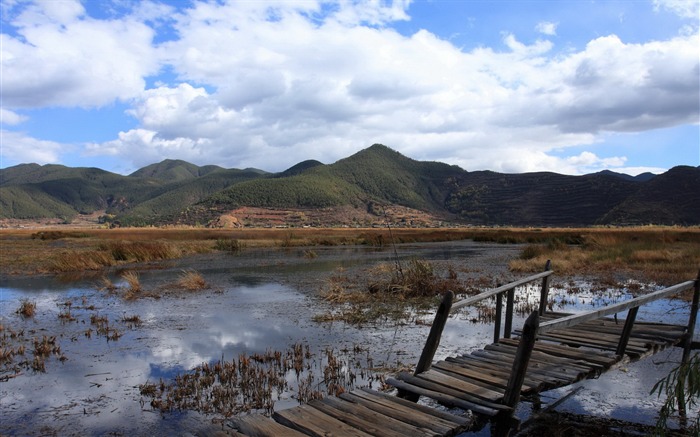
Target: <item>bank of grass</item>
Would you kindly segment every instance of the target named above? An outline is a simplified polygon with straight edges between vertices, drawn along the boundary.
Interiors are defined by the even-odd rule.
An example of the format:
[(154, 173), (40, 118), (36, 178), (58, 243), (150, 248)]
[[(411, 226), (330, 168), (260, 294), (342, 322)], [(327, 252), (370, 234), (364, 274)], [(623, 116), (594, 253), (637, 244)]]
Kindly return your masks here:
[(338, 228), (239, 229), (233, 230), (192, 228), (145, 228), (54, 230), (1, 229), (0, 234), (3, 255), (0, 259), (0, 271), (4, 274), (25, 274), (95, 270), (127, 263), (139, 263), (169, 259), (216, 251), (243, 252), (249, 248), (270, 247), (280, 248), (343, 245), (368, 245), (378, 247), (388, 247), (393, 244), (471, 239), (477, 242), (526, 245), (522, 259), (513, 261), (510, 268), (517, 272), (539, 271), (547, 258), (553, 260), (555, 270), (560, 274), (599, 274), (603, 272), (636, 273), (642, 279), (664, 282), (696, 276), (700, 261), (700, 227), (649, 227), (627, 228), (444, 228), (440, 229), (422, 228), (366, 229)]
[(509, 268), (516, 272), (535, 272), (541, 270), (548, 259), (552, 259), (552, 268), (559, 275), (587, 275), (631, 278), (646, 282), (653, 282), (663, 285), (670, 285), (697, 277), (700, 266), (700, 232), (696, 229), (676, 229), (652, 228), (648, 229), (614, 230), (591, 230), (580, 233), (581, 241), (577, 244), (567, 244), (557, 239), (526, 245), (523, 249), (519, 258), (510, 261)]

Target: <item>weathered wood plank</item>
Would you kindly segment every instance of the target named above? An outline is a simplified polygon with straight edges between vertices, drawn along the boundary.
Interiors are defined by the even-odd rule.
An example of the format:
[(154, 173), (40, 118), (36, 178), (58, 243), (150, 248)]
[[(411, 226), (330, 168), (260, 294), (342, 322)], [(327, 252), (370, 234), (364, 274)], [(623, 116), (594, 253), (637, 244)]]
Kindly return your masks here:
[(389, 417), (379, 414), (359, 405), (344, 401), (334, 397), (330, 397), (320, 400), (312, 400), (309, 405), (335, 418), (367, 433), (379, 436), (394, 437), (401, 437), (407, 435), (433, 435), (430, 431), (421, 429), (398, 421)]
[(302, 405), (294, 408), (278, 411), (273, 414), (274, 419), (283, 424), (309, 435), (319, 437), (343, 436), (364, 437), (368, 437), (372, 434), (368, 434), (318, 410), (307, 405)]
[(637, 306), (662, 298), (667, 297), (682, 291), (689, 289), (694, 285), (695, 281), (687, 281), (676, 285), (625, 301), (614, 304), (608, 305), (602, 308), (564, 317), (559, 319), (545, 322), (539, 326), (539, 332), (543, 333), (558, 329), (574, 326), (583, 322), (596, 319), (625, 311)]
[[(510, 377), (509, 368), (510, 364), (507, 365), (502, 359), (498, 358), (495, 359), (481, 356), (469, 355), (456, 358), (457, 362), (461, 365), (463, 363), (479, 368), (486, 372), (492, 372), (497, 371), (506, 380)], [(531, 374), (526, 376), (525, 385), (532, 388), (536, 391), (540, 391), (546, 382), (546, 378), (540, 375), (535, 374)]]
[(464, 394), (454, 390), (450, 390), (444, 387), (417, 378), (407, 374), (406, 376), (410, 376), (413, 380), (405, 381), (393, 378), (387, 378), (386, 383), (392, 386), (417, 393), (422, 396), (426, 396), (445, 404), (471, 411), (488, 416), (495, 416), (498, 410), (486, 407), (476, 402), (466, 400), (463, 398)]
[(384, 399), (388, 401), (405, 407), (409, 407), (415, 411), (419, 411), (437, 418), (452, 422), (462, 426), (467, 426), (472, 424), (471, 420), (467, 418), (455, 415), (450, 413), (426, 406), (420, 404), (416, 404), (394, 396), (367, 388), (361, 388), (361, 389), (353, 391), (354, 394), (356, 391), (363, 392), (370, 396)]
[(452, 376), (446, 375), (442, 373), (431, 370), (426, 372), (421, 373), (418, 377), (447, 387), (466, 392), (475, 397), (480, 398), (486, 401), (494, 401), (502, 398), (503, 394), (497, 391), (490, 390), (474, 384), (469, 381), (465, 378), (460, 378)]
[(242, 433), (251, 437), (274, 437), (283, 435), (293, 437), (302, 437), (306, 435), (278, 423), (271, 419), (261, 415), (254, 414), (250, 415), (240, 416), (234, 419), (233, 422), (236, 428)]
[(507, 380), (503, 378), (496, 377), (481, 371), (474, 370), (471, 368), (464, 366), (459, 366), (453, 362), (443, 361), (433, 364), (433, 369), (449, 372), (451, 374), (457, 374), (471, 379), (477, 381), (481, 381), (488, 385), (494, 391), (504, 392)]
[[(608, 368), (618, 360), (616, 356), (608, 353), (593, 351), (585, 351), (585, 353), (577, 349), (566, 346), (545, 343), (537, 341), (535, 348), (535, 352), (540, 352), (552, 356), (577, 361), (585, 366), (597, 366), (602, 371)], [(517, 340), (503, 339), (499, 342), (502, 344), (513, 344), (517, 345)]]
[(378, 413), (417, 427), (431, 430), (437, 434), (442, 436), (447, 435), (453, 435), (455, 431), (459, 426), (453, 423), (442, 420), (433, 416), (428, 415), (417, 410), (390, 404), (385, 401), (378, 401), (375, 399), (369, 399), (360, 392), (358, 393), (344, 393), (340, 395), (340, 398), (346, 401), (359, 404)]

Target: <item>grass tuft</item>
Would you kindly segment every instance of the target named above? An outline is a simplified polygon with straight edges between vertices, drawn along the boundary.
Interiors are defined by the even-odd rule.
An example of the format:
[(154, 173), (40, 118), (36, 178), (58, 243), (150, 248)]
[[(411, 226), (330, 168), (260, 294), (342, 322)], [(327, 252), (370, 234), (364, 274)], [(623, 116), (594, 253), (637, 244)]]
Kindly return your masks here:
[(186, 290), (191, 291), (197, 291), (205, 289), (209, 287), (208, 283), (206, 281), (200, 273), (194, 270), (187, 270), (182, 272), (177, 281), (177, 286)]
[(139, 278), (138, 273), (132, 271), (128, 271), (123, 273), (121, 277), (127, 282), (128, 288), (124, 296), (126, 300), (133, 300), (138, 298), (141, 294), (142, 289)]
[(35, 316), (37, 304), (36, 303), (28, 300), (22, 300), (19, 309), (15, 312), (25, 318), (31, 318)]

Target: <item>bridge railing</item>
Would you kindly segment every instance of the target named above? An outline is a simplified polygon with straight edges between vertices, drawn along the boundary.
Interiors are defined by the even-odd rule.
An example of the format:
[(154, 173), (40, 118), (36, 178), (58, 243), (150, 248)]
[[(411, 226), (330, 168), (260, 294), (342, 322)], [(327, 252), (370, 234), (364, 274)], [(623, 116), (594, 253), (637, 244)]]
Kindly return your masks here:
[[(546, 308), (547, 297), (549, 289), (549, 279), (552, 273), (551, 262), (547, 261), (544, 271), (540, 273), (488, 290), (479, 294), (453, 303), (454, 295), (451, 291), (446, 293), (438, 309), (429, 334), (413, 375), (422, 373), (430, 369), (432, 362), (440, 341), (442, 333), (450, 314), (459, 309), (492, 297), (496, 296), (496, 314), (494, 328), (494, 342), (499, 341), (502, 318), (503, 296), (506, 295), (506, 310), (504, 332), (504, 337), (509, 339), (512, 329), (512, 325), (515, 289), (541, 279), (542, 285), (540, 299), (540, 308)], [(414, 401), (418, 399), (417, 395), (400, 391), (401, 396)]]

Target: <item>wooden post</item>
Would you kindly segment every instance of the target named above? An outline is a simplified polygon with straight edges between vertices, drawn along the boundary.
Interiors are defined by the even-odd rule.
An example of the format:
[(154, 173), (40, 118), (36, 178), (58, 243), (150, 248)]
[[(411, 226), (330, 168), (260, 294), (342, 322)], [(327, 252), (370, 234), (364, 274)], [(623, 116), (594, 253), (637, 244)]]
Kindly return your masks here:
[(693, 341), (693, 337), (700, 303), (700, 270), (694, 284), (694, 293), (690, 311), (689, 319), (687, 327), (687, 337), (686, 335), (682, 359), (682, 364), (686, 364), (690, 358), (690, 353)]
[(502, 293), (496, 294), (496, 312), (495, 317), (493, 342), (497, 344), (500, 338), (500, 334), (502, 315), (502, 305), (503, 297)]
[[(688, 365), (690, 358), (690, 353), (692, 348), (693, 338), (699, 305), (700, 295), (700, 270), (694, 284), (694, 289), (693, 300), (691, 306), (686, 336), (684, 340), (684, 346), (681, 363), (681, 367)], [(685, 397), (685, 390), (679, 390), (677, 397), (678, 408), (682, 423), (684, 425), (687, 415)]]
[(527, 319), (524, 324), (520, 341), (515, 355), (511, 372), (503, 399), (503, 404), (510, 407), (511, 411), (506, 415), (497, 416), (497, 435), (507, 435), (512, 422), (512, 415), (515, 410), (520, 399), (520, 395), (530, 359), (536, 340), (539, 323), (539, 315), (538, 311), (533, 311)]
[[(453, 291), (448, 291), (444, 296), (442, 301), (437, 311), (427, 339), (415, 370), (414, 375), (417, 375), (430, 369), (434, 356), (439, 344), (444, 327), (448, 319), (450, 312), (454, 296)], [(414, 402), (418, 402), (419, 395), (400, 390), (399, 389), (398, 396)]]
[[(548, 297), (550, 280), (550, 276), (547, 276), (542, 279), (541, 293), (539, 311), (539, 315), (544, 315), (547, 307), (547, 301)], [(547, 260), (544, 271), (548, 271), (551, 270), (551, 260)]]
[(533, 311), (525, 322), (520, 340), (513, 364), (511, 373), (504, 396), (504, 404), (514, 409), (517, 405), (520, 398), (520, 394), (531, 355), (535, 344), (539, 322), (539, 312)]
[(511, 338), (512, 326), (513, 312), (514, 302), (515, 288), (508, 290), (507, 294), (506, 309), (506, 317), (503, 336), (505, 338)]
[(639, 307), (638, 306), (629, 309), (620, 339), (617, 347), (616, 354), (622, 359), (624, 355), (626, 347), (628, 343), (635, 321)]

